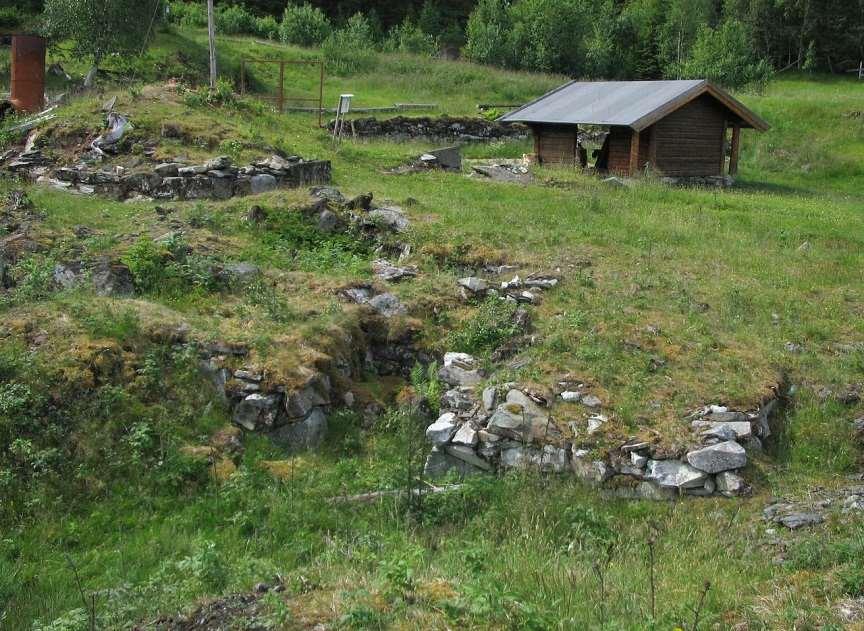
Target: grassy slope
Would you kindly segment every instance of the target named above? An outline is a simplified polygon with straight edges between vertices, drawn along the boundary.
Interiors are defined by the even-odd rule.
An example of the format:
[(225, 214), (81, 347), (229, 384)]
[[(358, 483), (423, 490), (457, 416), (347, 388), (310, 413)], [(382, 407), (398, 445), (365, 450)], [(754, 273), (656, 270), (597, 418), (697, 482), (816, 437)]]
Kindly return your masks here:
[[(809, 386), (840, 385), (862, 379), (861, 354), (835, 354), (832, 343), (863, 341), (862, 310), (864, 121), (843, 115), (859, 108), (861, 86), (851, 81), (794, 78), (776, 81), (765, 94), (741, 97), (774, 125), (764, 137), (745, 135), (740, 188), (730, 192), (675, 190), (649, 183), (620, 191), (565, 172), (540, 172), (560, 185), (554, 188), (496, 185), (442, 173), (382, 178), (380, 171), (419, 153), (426, 145), (373, 142), (335, 146), (302, 115), (281, 117), (189, 108), (158, 90), (119, 97), (142, 137), (155, 136), (164, 120), (178, 121), (216, 146), (208, 150), (163, 141), (159, 155), (201, 156), (229, 148), (239, 160), (257, 156), (262, 143), (333, 160), (336, 183), (349, 192), (372, 190), (380, 198), (421, 200), (408, 209), (417, 226), (412, 241), (488, 248), (537, 269), (561, 266), (567, 280), (538, 310), (539, 345), (527, 351), (528, 365), (511, 377), (547, 383), (565, 371), (596, 380), (622, 429), (646, 423), (669, 429), (690, 406), (715, 401), (749, 404), (783, 370), (801, 387), (785, 451), (752, 472), (760, 480), (755, 498), (736, 503), (711, 500), (668, 506), (602, 500), (574, 484), (514, 477), (473, 486), (461, 497), (428, 506), (426, 524), (407, 523), (391, 508), (336, 508), (320, 501), (335, 494), (395, 483), (401, 460), (384, 433), (360, 437), (348, 426), (324, 453), (297, 459), (291, 480), (275, 484), (253, 466), (260, 459), (279, 457), (269, 446), (252, 443), (238, 477), (186, 499), (117, 489), (104, 502), (15, 531), (0, 558), (13, 602), (6, 623), (24, 629), (34, 617), (49, 620), (81, 604), (64, 553), (72, 555), (89, 589), (129, 589), (103, 594), (102, 615), (124, 621), (179, 607), (200, 595), (244, 588), (277, 572), (287, 576), (295, 622), (344, 619), (363, 628), (393, 625), (408, 628), (549, 626), (549, 617), (575, 627), (596, 625), (601, 614), (591, 564), (598, 554), (591, 536), (609, 527), (622, 541), (609, 570), (608, 617), (616, 628), (642, 628), (646, 603), (645, 540), (650, 527), (659, 530), (658, 556), (660, 629), (688, 620), (703, 579), (712, 579), (703, 619), (724, 626), (744, 619), (756, 627), (789, 628), (834, 619), (829, 605), (841, 596), (840, 578), (863, 543), (848, 523), (829, 523), (825, 533), (795, 535), (802, 551), (792, 564), (773, 567), (757, 513), (770, 494), (799, 490), (812, 483), (834, 484), (855, 467), (849, 424), (854, 412), (817, 399)], [(477, 101), (523, 101), (558, 83), (558, 78), (499, 72), (470, 66), (389, 55), (373, 75), (327, 80), (327, 101), (348, 90), (363, 104), (435, 100), (449, 113), (471, 113)], [(255, 200), (279, 208), (294, 198), (283, 195), (205, 206), (219, 220), (190, 239), (198, 244), (214, 233), (221, 256), (242, 259), (249, 253), (305, 289), (298, 324), (319, 329), (333, 317), (313, 288), (369, 274), (364, 265), (340, 267), (339, 278), (321, 280), (331, 261), (313, 262), (305, 270), (265, 248), (240, 226), (244, 208)], [(125, 250), (138, 232), (159, 233), (150, 204), (126, 205), (33, 190), (32, 197), (48, 212), (48, 225), (60, 234), (81, 223), (122, 238), (93, 242), (94, 252)], [(249, 328), (219, 314), (216, 296), (151, 296), (204, 334), (215, 329), (241, 337)], [(397, 289), (408, 301), (449, 292), (457, 271), (422, 260), (424, 279)], [(154, 56), (182, 49), (200, 63), (202, 33), (160, 36)], [(62, 119), (72, 129), (98, 127), (100, 115), (92, 99), (71, 104)], [(232, 40), (222, 45), (223, 68), (235, 68), (241, 52), (260, 54), (274, 47)], [(254, 321), (271, 335), (261, 343), (266, 353), (285, 331), (259, 313)], [(517, 143), (489, 149), (516, 157), (526, 149)], [(658, 374), (646, 368), (655, 354), (668, 362)], [(414, 595), (406, 597), (406, 568), (414, 569)], [(800, 356), (784, 352), (787, 340), (805, 345)], [(47, 310), (66, 312), (62, 297), (45, 304)], [(178, 205), (184, 218), (203, 211), (192, 205)], [(661, 327), (659, 339), (644, 332), (648, 324)], [(467, 314), (454, 309), (448, 327)], [(248, 149), (222, 141), (248, 140)]]

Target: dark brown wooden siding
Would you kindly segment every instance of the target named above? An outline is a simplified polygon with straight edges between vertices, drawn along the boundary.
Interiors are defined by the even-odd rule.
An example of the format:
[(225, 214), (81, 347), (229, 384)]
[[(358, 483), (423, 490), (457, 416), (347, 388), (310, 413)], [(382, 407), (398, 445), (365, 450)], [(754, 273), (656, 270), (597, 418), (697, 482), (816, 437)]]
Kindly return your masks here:
[(715, 99), (707, 95), (703, 95), (657, 122), (652, 128), (652, 142), (653, 168), (659, 175), (674, 176), (701, 176), (718, 175), (722, 174), (723, 148), (723, 138), (725, 133), (726, 111)]
[[(609, 162), (608, 171), (629, 176), (630, 162), (630, 153), (633, 130), (627, 127), (611, 127), (609, 139)], [(646, 164), (650, 159), (650, 153), (652, 133), (650, 128), (640, 133), (638, 169), (642, 173)]]
[(574, 125), (563, 126), (549, 125), (534, 125), (532, 129), (535, 140), (535, 150), (540, 164), (551, 166), (572, 166), (578, 163), (577, 143), (578, 137), (578, 126)]

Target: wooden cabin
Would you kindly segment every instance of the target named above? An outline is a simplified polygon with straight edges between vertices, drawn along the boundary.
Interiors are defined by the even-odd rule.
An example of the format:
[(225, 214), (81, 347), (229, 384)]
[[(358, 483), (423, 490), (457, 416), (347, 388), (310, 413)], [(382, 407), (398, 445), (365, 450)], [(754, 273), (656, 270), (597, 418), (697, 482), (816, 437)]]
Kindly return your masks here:
[[(605, 126), (609, 132), (597, 156), (595, 169), (633, 177), (647, 171), (663, 176), (676, 177), (703, 177), (737, 173), (742, 129), (768, 130), (769, 125), (725, 91), (705, 80), (658, 81), (571, 82), (502, 117), (500, 121), (525, 123), (533, 131), (535, 156), (540, 164), (586, 166), (587, 156), (579, 143), (579, 125)], [(729, 146), (727, 167), (727, 141)]]

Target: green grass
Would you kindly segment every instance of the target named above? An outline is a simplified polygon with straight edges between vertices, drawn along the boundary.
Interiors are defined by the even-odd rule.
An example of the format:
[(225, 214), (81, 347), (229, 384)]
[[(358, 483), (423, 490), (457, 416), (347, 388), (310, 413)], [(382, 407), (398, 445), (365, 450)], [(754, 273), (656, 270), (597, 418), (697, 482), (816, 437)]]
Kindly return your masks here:
[[(157, 157), (197, 159), (227, 151), (240, 162), (262, 156), (272, 148), (333, 161), (335, 183), (348, 194), (373, 191), (377, 199), (402, 203), (415, 224), (408, 236), (421, 277), (393, 288), (420, 322), (425, 349), (441, 353), (454, 345), (484, 353), (507, 335), (493, 315), (455, 301), (455, 279), (488, 260), (521, 264), (527, 271), (560, 269), (563, 281), (533, 312), (538, 341), (521, 353), (522, 368), (501, 368), (495, 377), (549, 385), (566, 373), (594, 382), (619, 433), (654, 429), (673, 439), (685, 428), (684, 413), (707, 402), (751, 406), (782, 376), (797, 388), (782, 437), (747, 473), (756, 485), (753, 499), (650, 504), (606, 498), (571, 481), (515, 475), (470, 481), (460, 493), (430, 497), (419, 512), (392, 501), (373, 506), (332, 504), (329, 497), (403, 485), (415, 427), (388, 411), (369, 429), (351, 413), (335, 415), (331, 440), (322, 451), (285, 462), (291, 476), (273, 480), (261, 463), (286, 458), (265, 440), (249, 440), (238, 473), (223, 485), (174, 475), (174, 486), (158, 487), (156, 470), (143, 466), (128, 480), (111, 467), (82, 458), (81, 492), (65, 505), (33, 491), (27, 519), (7, 522), (0, 547), (0, 627), (35, 629), (83, 607), (70, 560), (96, 598), (100, 628), (123, 628), (280, 575), (286, 579), (291, 630), (322, 622), (337, 628), (597, 628), (626, 629), (689, 627), (704, 581), (711, 580), (699, 627), (805, 628), (838, 623), (833, 604), (855, 592), (861, 521), (834, 519), (820, 529), (791, 535), (791, 562), (775, 566), (759, 513), (771, 496), (798, 495), (815, 485), (839, 486), (860, 464), (849, 423), (862, 409), (819, 399), (815, 390), (864, 381), (862, 352), (838, 352), (837, 343), (864, 343), (864, 213), (864, 118), (847, 115), (860, 109), (862, 84), (851, 79), (783, 75), (762, 94), (738, 95), (773, 126), (766, 134), (744, 133), (740, 185), (729, 191), (671, 188), (647, 180), (624, 190), (563, 170), (538, 169), (536, 186), (499, 185), (446, 172), (387, 177), (381, 173), (432, 147), (425, 142), (332, 142), (309, 114), (278, 115), (249, 99), (228, 107), (189, 106), (183, 95), (158, 84), (134, 91), (117, 87), (118, 107), (132, 117), (136, 142), (158, 138)], [(190, 245), (215, 261), (250, 260), (264, 268), (264, 280), (253, 287), (186, 291), (156, 283), (136, 299), (106, 301), (86, 291), (44, 292), (37, 267), (20, 269), (31, 292), (1, 306), (0, 383), (19, 379), (35, 386), (51, 367), (71, 361), (68, 341), (114, 341), (141, 371), (130, 388), (130, 409), (104, 425), (128, 431), (141, 411), (161, 420), (156, 429), (178, 442), (200, 444), (225, 420), (218, 408), (184, 409), (181, 424), (158, 399), (163, 333), (185, 321), (194, 340), (225, 339), (251, 344), (255, 357), (288, 374), (299, 365), (303, 344), (334, 344), (357, 324), (357, 315), (333, 298), (338, 286), (370, 279), (371, 252), (349, 239), (323, 237), (296, 217), (303, 192), (281, 192), (225, 202), (171, 204)], [(474, 114), (477, 102), (525, 102), (563, 80), (401, 55), (380, 55), (373, 72), (326, 79), (325, 104), (350, 91), (358, 105), (435, 101), (446, 114)], [(51, 244), (45, 260), (128, 255), (136, 242), (168, 233), (150, 203), (122, 204), (33, 187), (27, 192), (46, 217), (35, 229)], [(206, 38), (203, 32), (161, 32), (136, 76), (147, 83), (202, 70)], [(60, 110), (50, 138), (80, 138), (101, 126), (103, 97), (77, 98)], [(235, 79), (243, 55), (315, 59), (319, 52), (221, 37), (220, 68)], [(471, 158), (522, 156), (527, 142), (467, 146)], [(647, 540), (657, 540), (657, 618), (649, 621)], [(315, 89), (315, 72), (291, 67), (288, 82), (303, 93)], [(165, 375), (172, 396), (207, 392), (199, 382), (176, 382), (170, 369)], [(100, 442), (99, 423), (81, 421), (91, 435), (73, 435), (82, 453)], [(268, 210), (269, 222), (253, 228), (242, 219), (253, 202)], [(613, 545), (602, 598), (594, 564)], [(256, 90), (273, 90), (275, 73), (255, 68)], [(55, 404), (80, 419), (85, 408), (67, 397)], [(166, 120), (182, 128), (184, 139), (161, 138)], [(363, 386), (383, 401), (393, 386), (374, 382)], [(32, 332), (42, 328), (50, 341), (31, 351)], [(83, 242), (71, 234), (77, 224), (94, 230)], [(27, 373), (22, 367), (25, 354), (42, 371)], [(128, 440), (115, 456), (128, 467)], [(137, 158), (126, 154), (113, 161), (130, 167)], [(803, 345), (800, 355), (785, 350), (787, 341)], [(84, 66), (68, 61), (67, 71), (82, 73)]]

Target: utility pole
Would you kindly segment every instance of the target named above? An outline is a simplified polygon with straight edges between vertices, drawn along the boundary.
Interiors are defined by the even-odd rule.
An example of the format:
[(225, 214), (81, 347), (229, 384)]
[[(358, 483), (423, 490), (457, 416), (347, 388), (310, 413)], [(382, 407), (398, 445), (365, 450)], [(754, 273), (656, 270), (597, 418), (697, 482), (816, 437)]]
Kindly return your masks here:
[(208, 29), (209, 49), (210, 88), (215, 89), (216, 85), (217, 71), (216, 60), (215, 37), (215, 19), (214, 0), (207, 0)]

